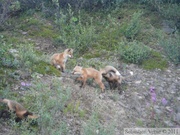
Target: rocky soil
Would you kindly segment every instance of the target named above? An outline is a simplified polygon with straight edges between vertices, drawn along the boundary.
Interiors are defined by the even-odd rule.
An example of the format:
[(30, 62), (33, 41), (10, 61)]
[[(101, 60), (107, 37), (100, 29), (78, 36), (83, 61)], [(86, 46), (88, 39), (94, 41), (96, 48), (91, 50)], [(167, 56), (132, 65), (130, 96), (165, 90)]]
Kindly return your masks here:
[[(74, 82), (75, 77), (70, 74), (71, 70), (72, 69), (68, 69), (66, 73), (57, 79), (62, 82), (64, 88), (72, 88), (72, 98), (70, 102), (76, 102), (76, 101), (80, 103), (80, 108), (86, 112), (85, 117), (83, 119), (76, 114), (68, 113), (65, 116), (61, 111), (59, 115), (63, 121), (67, 123), (69, 130), (69, 135), (82, 135), (82, 127), (90, 117), (94, 111), (98, 112), (101, 116), (100, 121), (104, 127), (108, 127), (113, 124), (115, 125), (115, 135), (122, 135), (124, 131), (124, 128), (143, 127), (176, 127), (180, 128), (180, 67), (173, 65), (169, 63), (169, 67), (163, 71), (158, 69), (150, 71), (145, 70), (133, 64), (128, 65), (123, 63), (116, 59), (110, 64), (115, 66), (126, 79), (122, 85), (121, 89), (121, 93), (117, 90), (110, 90), (107, 82), (104, 79), (103, 82), (105, 83), (106, 89), (105, 93), (101, 93), (99, 88), (93, 81), (89, 81), (84, 89), (79, 88), (80, 84)], [(51, 44), (45, 40), (39, 40), (36, 43), (38, 50), (43, 50), (48, 54), (51, 52), (56, 52), (56, 48), (51, 48)], [(0, 135), (8, 134), (15, 133), (9, 129), (8, 125), (4, 125), (2, 121), (0, 124)], [(44, 83), (50, 83), (56, 77), (54, 76), (45, 75), (40, 77)], [(14, 89), (21, 87), (17, 85)]]
[[(126, 75), (130, 72), (133, 72), (133, 76), (128, 77), (125, 82), (122, 86), (122, 92), (120, 95), (118, 90), (109, 90), (108, 85), (104, 80), (107, 89), (105, 93), (100, 93), (100, 90), (97, 91), (98, 86), (91, 82), (91, 84), (87, 85), (84, 89), (80, 89), (78, 84), (74, 84), (73, 78), (60, 78), (63, 80), (63, 84), (68, 87), (70, 86), (73, 87), (73, 100), (77, 100), (80, 101), (81, 108), (85, 110), (90, 113), (96, 108), (102, 117), (101, 121), (105, 127), (115, 122), (115, 129), (116, 135), (120, 135), (123, 134), (123, 129), (130, 127), (180, 127), (180, 69), (177, 67), (171, 66), (164, 71), (159, 70), (149, 71), (144, 70), (135, 65), (127, 65), (127, 67), (123, 70), (120, 65), (119, 70), (122, 74)], [(84, 121), (74, 116), (69, 117), (65, 116), (64, 120), (68, 123), (71, 130), (72, 134), (81, 134), (79, 132)]]
[[(84, 125), (94, 111), (98, 112), (101, 116), (100, 122), (106, 127), (113, 124), (115, 125), (115, 135), (123, 135), (124, 128), (135, 127), (180, 127), (180, 68), (170, 65), (169, 68), (164, 71), (158, 69), (151, 71), (144, 70), (136, 65), (132, 64), (124, 67), (122, 63), (117, 67), (121, 74), (127, 77), (121, 88), (122, 93), (120, 95), (118, 90), (110, 90), (107, 82), (103, 81), (106, 87), (106, 93), (101, 93), (99, 88), (93, 81), (89, 81), (84, 89), (79, 88), (79, 82), (74, 83), (75, 76), (70, 75), (70, 71), (62, 75), (63, 77), (58, 78), (62, 83), (64, 88), (72, 88), (72, 97), (70, 102), (79, 102), (81, 109), (86, 111), (86, 115), (83, 119), (76, 114), (68, 113), (65, 115), (61, 113), (59, 115), (61, 116), (62, 120), (68, 123), (69, 134), (74, 135), (82, 135), (82, 125)], [(42, 76), (41, 79), (46, 83), (50, 82), (55, 76)], [(118, 61), (115, 61), (116, 65)]]

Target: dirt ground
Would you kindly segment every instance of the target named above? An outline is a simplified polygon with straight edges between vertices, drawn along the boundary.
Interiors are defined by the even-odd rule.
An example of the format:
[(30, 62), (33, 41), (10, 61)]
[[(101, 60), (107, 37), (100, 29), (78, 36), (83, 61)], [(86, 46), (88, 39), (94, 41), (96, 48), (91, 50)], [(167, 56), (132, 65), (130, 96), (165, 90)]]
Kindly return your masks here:
[[(107, 82), (104, 79), (103, 82), (105, 83), (106, 89), (105, 93), (101, 93), (99, 87), (92, 81), (88, 81), (88, 82), (84, 89), (79, 87), (80, 83), (74, 81), (75, 77), (68, 72), (62, 75), (64, 77), (57, 77), (63, 84), (64, 89), (68, 87), (72, 88), (72, 102), (80, 102), (80, 108), (86, 111), (85, 118), (89, 118), (92, 112), (96, 110), (101, 116), (100, 122), (106, 127), (113, 124), (115, 125), (115, 135), (122, 135), (124, 131), (124, 128), (143, 127), (176, 127), (180, 128), (180, 68), (169, 64), (169, 68), (164, 71), (157, 69), (152, 71), (148, 71), (141, 68), (136, 65), (132, 64), (126, 64), (126, 67), (122, 67), (122, 63), (115, 59), (114, 64), (121, 74), (125, 76), (129, 76), (130, 72), (134, 74), (127, 78), (125, 82), (123, 83), (121, 89), (123, 93), (119, 94), (119, 90), (110, 90)], [(69, 114), (65, 115), (59, 114), (62, 116), (62, 120), (66, 122), (68, 126), (69, 130), (69, 134), (74, 135), (81, 135), (82, 126), (85, 122), (85, 120), (73, 114)], [(52, 48), (49, 52), (49, 50), (51, 43), (45, 41), (47, 40), (39, 40), (36, 44), (38, 50), (47, 50), (47, 53), (52, 52), (56, 52), (56, 48)], [(9, 126), (3, 124), (3, 121), (0, 125), (0, 135), (9, 134), (14, 133), (7, 127)], [(40, 77), (44, 83), (51, 82), (54, 76), (45, 75)], [(156, 100), (152, 102), (152, 94), (150, 90), (152, 87), (156, 96)], [(165, 104), (163, 101), (164, 98), (167, 102)], [(41, 43), (42, 47), (38, 47)]]

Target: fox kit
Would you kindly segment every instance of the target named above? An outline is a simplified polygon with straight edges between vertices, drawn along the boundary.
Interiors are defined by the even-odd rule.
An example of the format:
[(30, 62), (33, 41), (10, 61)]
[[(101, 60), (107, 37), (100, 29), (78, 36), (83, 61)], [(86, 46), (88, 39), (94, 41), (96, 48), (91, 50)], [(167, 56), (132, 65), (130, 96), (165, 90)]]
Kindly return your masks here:
[[(39, 117), (35, 115), (32, 115), (34, 114), (28, 111), (27, 112), (27, 108), (26, 110), (22, 105), (15, 101), (7, 99), (0, 99), (0, 102), (7, 104), (9, 110), (15, 113), (17, 117), (16, 120), (16, 122), (18, 122), (25, 118), (35, 119)], [(8, 111), (3, 111), (6, 112)]]
[(102, 75), (109, 84), (111, 89), (115, 88), (117, 85), (118, 87), (119, 88), (122, 81), (124, 79), (117, 69), (112, 66), (107, 66), (103, 69), (101, 69)]
[(104, 88), (105, 89), (103, 82), (102, 84), (102, 76), (101, 72), (93, 68), (84, 68), (79, 66), (75, 66), (75, 68), (74, 68), (72, 73), (74, 74), (78, 74), (82, 76), (79, 77), (75, 79), (81, 81), (82, 81), (82, 85), (79, 87), (85, 87), (86, 82), (88, 78), (93, 78), (95, 81), (100, 87), (102, 92), (104, 92)]
[(66, 63), (69, 56), (71, 59), (73, 56), (73, 49), (69, 48), (70, 49), (66, 49), (64, 52), (60, 53), (55, 53), (55, 54), (51, 56), (51, 64), (55, 66), (56, 68), (62, 70), (60, 71), (64, 72)]

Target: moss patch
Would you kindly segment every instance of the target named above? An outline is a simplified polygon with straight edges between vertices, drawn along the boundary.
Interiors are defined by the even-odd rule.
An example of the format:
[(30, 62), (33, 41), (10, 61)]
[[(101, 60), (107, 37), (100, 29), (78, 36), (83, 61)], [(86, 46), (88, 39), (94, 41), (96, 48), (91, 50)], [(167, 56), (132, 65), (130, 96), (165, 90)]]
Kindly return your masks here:
[(100, 51), (93, 51), (95, 52), (91, 52), (84, 55), (83, 57), (86, 59), (96, 58), (101, 57), (101, 55)]
[(29, 33), (31, 36), (35, 36), (47, 38), (57, 38), (58, 36), (58, 34), (54, 32), (54, 30), (52, 28), (48, 27), (43, 27), (45, 26), (40, 27), (36, 27), (34, 25)]
[(56, 69), (56, 68), (51, 65), (46, 63), (47, 62), (42, 61), (41, 60), (38, 64), (34, 65), (33, 70), (35, 72), (37, 72), (44, 75), (45, 74), (53, 75), (60, 76), (61, 75), (60, 71)]
[(159, 52), (153, 51), (151, 53), (151, 57), (147, 60), (143, 61), (142, 66), (144, 69), (149, 70), (158, 69), (165, 70), (163, 69), (167, 68), (168, 65), (167, 60), (165, 60)]

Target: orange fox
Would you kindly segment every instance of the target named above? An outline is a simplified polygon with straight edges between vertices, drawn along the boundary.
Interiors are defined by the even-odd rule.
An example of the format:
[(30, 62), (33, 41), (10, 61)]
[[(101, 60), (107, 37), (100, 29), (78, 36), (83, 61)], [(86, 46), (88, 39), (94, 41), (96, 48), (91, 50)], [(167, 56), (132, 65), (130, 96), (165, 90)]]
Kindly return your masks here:
[(105, 87), (103, 83), (102, 82), (102, 76), (101, 72), (93, 68), (84, 68), (79, 66), (75, 66), (75, 68), (73, 70), (72, 74), (78, 74), (82, 76), (79, 77), (75, 79), (83, 82), (82, 83), (80, 87), (85, 87), (86, 82), (88, 78), (93, 78), (95, 81), (100, 87), (102, 92), (104, 92)]
[(122, 76), (117, 69), (112, 66), (108, 66), (110, 65), (107, 66), (103, 69), (101, 69), (102, 75), (105, 79), (107, 81), (108, 81), (109, 84), (111, 89), (115, 88), (117, 86), (119, 89), (121, 82), (122, 84), (122, 80), (125, 78), (123, 77)]
[[(16, 120), (16, 122), (18, 122), (22, 120), (23, 119), (30, 118), (31, 119), (35, 119), (39, 117), (35, 115), (32, 115), (34, 114), (28, 111), (26, 110), (28, 109), (26, 109), (19, 103), (15, 101), (7, 99), (0, 99), (0, 102), (7, 104), (9, 110), (15, 113), (17, 117)], [(8, 112), (6, 111), (5, 111), (3, 112)]]
[(63, 72), (64, 72), (66, 63), (69, 56), (71, 59), (73, 56), (73, 49), (69, 48), (70, 49), (66, 49), (64, 52), (60, 53), (55, 53), (55, 54), (51, 56), (51, 65), (53, 65), (58, 69), (59, 69)]

